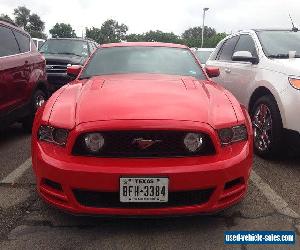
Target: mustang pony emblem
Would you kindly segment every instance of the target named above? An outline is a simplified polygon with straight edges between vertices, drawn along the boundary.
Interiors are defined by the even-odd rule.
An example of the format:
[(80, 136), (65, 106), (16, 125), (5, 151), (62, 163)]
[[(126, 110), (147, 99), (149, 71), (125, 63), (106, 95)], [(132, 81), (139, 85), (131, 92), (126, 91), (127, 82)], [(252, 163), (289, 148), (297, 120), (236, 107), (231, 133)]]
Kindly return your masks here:
[(147, 139), (149, 140), (141, 138), (137, 138), (133, 140), (132, 144), (138, 145), (137, 146), (141, 149), (146, 149), (150, 147), (154, 144), (162, 141), (160, 140), (155, 140)]

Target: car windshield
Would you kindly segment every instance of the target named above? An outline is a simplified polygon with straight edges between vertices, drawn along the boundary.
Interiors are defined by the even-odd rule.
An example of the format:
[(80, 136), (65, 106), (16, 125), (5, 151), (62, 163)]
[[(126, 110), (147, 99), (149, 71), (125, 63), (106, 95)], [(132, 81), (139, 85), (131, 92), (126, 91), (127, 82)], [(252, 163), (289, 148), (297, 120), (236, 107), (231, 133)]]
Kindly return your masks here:
[(273, 58), (288, 58), (289, 56), (289, 52), (292, 51), (296, 51), (296, 57), (300, 57), (300, 32), (286, 31), (260, 31), (259, 30), (258, 35), (266, 56)]
[(43, 45), (40, 50), (41, 53), (50, 54), (68, 54), (82, 56), (88, 56), (88, 51), (87, 42), (78, 40), (63, 39), (59, 39), (55, 40), (51, 39), (46, 41)]
[(205, 64), (209, 57), (212, 52), (213, 51), (196, 51), (196, 54), (198, 58), (202, 64)]
[(141, 73), (160, 74), (164, 74), (188, 76), (192, 76), (198, 79), (206, 79), (199, 65), (197, 64), (195, 59), (191, 52), (187, 49), (164, 47), (113, 47), (111, 48), (102, 48), (98, 49), (82, 73), (81, 78), (86, 78), (97, 75), (120, 74)]

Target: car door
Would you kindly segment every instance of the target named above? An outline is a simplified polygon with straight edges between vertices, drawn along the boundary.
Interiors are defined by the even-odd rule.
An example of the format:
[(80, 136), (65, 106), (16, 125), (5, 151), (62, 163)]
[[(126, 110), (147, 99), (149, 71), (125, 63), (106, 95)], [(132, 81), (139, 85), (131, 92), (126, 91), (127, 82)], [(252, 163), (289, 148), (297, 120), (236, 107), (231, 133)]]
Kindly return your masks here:
[(30, 82), (30, 78), (34, 69), (35, 62), (35, 58), (32, 53), (28, 53), (31, 51), (30, 38), (29, 36), (25, 34), (15, 30), (13, 30), (13, 31), (21, 52), (18, 56), (19, 65), (20, 73), (20, 80), (17, 87), (16, 92), (15, 94), (17, 99), (19, 100), (20, 104), (24, 104), (28, 102), (29, 101), (28, 96), (28, 91), (29, 93), (31, 89)]
[[(255, 80), (256, 73), (257, 69), (257, 64), (252, 64), (251, 62), (239, 61), (235, 61), (229, 60), (224, 70), (226, 74), (226, 82), (225, 87), (234, 94), (241, 104), (247, 106), (248, 94), (248, 90), (250, 86)], [(242, 34), (237, 38), (239, 38), (234, 49), (233, 53), (240, 51), (249, 51), (252, 55), (254, 57), (258, 58), (258, 55), (255, 43), (253, 39), (250, 34)]]
[(24, 64), (23, 60), (18, 57), (20, 53), (19, 47), (12, 30), (8, 27), (0, 24), (0, 116), (4, 115), (11, 110), (17, 107), (20, 102), (19, 98), (21, 93), (18, 93), (18, 85), (23, 83), (22, 68)]

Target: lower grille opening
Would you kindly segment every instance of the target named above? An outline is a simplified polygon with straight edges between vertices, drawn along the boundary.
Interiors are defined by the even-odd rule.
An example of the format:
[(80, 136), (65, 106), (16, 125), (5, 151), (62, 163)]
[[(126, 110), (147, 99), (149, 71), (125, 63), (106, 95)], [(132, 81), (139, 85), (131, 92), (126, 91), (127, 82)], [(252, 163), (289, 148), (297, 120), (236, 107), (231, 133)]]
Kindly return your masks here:
[(208, 202), (214, 190), (212, 187), (211, 189), (199, 190), (188, 191), (176, 192), (169, 192), (168, 202), (164, 203), (153, 203), (149, 202), (145, 203), (124, 203), (120, 202), (120, 196), (119, 192), (102, 192), (81, 190), (77, 189), (73, 191), (76, 198), (78, 202), (82, 205), (87, 207), (106, 208), (153, 208), (176, 207), (185, 206), (200, 205), (204, 203)]
[(226, 183), (224, 188), (225, 190), (230, 189), (239, 185), (243, 184), (244, 182), (243, 178), (240, 177), (240, 178), (235, 179)]
[(48, 179), (43, 179), (43, 184), (56, 190), (61, 191), (62, 191), (62, 187), (61, 184), (58, 183)]

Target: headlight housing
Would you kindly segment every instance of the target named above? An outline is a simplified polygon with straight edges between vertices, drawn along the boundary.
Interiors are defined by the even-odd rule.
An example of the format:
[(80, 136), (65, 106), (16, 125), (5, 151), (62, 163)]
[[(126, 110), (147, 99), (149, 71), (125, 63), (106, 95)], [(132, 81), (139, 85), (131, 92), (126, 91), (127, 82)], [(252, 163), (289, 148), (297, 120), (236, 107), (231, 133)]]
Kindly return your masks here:
[(69, 132), (68, 130), (60, 128), (55, 128), (51, 126), (47, 126), (41, 125), (38, 131), (38, 139), (42, 141), (45, 141), (51, 143), (56, 144), (60, 146), (64, 146), (66, 145)]
[(289, 82), (292, 86), (293, 87), (298, 90), (300, 90), (300, 79), (293, 78), (289, 78)]
[(248, 139), (248, 133), (247, 129), (245, 125), (238, 125), (240, 126), (236, 126), (229, 128), (225, 128), (218, 130), (219, 140), (220, 138), (221, 144), (223, 146), (231, 144), (235, 142), (243, 141)]

